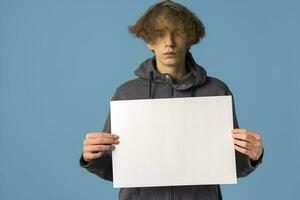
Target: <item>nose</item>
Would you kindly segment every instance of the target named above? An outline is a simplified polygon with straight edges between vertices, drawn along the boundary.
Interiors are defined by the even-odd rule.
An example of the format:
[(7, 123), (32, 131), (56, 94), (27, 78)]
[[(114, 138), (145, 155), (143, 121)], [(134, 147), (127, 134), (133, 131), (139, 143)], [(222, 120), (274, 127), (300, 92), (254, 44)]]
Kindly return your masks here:
[(176, 46), (174, 38), (174, 35), (171, 33), (167, 33), (165, 37), (165, 46), (168, 47), (174, 48)]

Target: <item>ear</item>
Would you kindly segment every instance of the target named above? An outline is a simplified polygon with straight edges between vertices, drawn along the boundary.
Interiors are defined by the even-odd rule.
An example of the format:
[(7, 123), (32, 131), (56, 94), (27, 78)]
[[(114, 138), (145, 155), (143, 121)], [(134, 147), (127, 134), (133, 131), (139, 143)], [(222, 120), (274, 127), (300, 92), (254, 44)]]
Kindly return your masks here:
[(147, 43), (148, 48), (152, 51), (153, 51), (153, 46), (152, 45)]
[(192, 45), (191, 44), (187, 44), (187, 51), (189, 51), (190, 50)]
[(187, 53), (191, 48), (191, 46), (188, 46), (187, 49)]

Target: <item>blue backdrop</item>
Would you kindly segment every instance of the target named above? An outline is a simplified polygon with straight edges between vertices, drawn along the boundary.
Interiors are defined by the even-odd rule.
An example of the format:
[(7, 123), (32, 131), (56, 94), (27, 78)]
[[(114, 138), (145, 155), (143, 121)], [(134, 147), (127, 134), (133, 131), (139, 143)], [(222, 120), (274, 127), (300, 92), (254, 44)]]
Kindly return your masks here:
[[(0, 199), (7, 200), (32, 199), (117, 199), (118, 189), (114, 189), (111, 184), (87, 172), (79, 167), (78, 161), (82, 148), (82, 142), (87, 132), (101, 130), (109, 108), (109, 101), (116, 87), (129, 79), (134, 79), (133, 72), (142, 61), (152, 55), (143, 42), (130, 36), (126, 29), (155, 1), (146, 0), (116, 1), (102, 1), (58, 0), (52, 1), (30, 0), (0, 0), (0, 7), (0, 187)], [(178, 1), (188, 7), (202, 19), (207, 29), (207, 35), (203, 41), (191, 50), (197, 62), (205, 67), (209, 75), (217, 77), (227, 83), (235, 95), (237, 113), (240, 126), (262, 133), (265, 149), (264, 163), (250, 176), (240, 180), (237, 185), (222, 185), (224, 198), (249, 200), (258, 199), (295, 199), (300, 179), (300, 158), (299, 154), (300, 136), (299, 130), (300, 92), (300, 27), (299, 1), (295, 0), (280, 1), (276, 0), (259, 1), (221, 0), (183, 1)]]

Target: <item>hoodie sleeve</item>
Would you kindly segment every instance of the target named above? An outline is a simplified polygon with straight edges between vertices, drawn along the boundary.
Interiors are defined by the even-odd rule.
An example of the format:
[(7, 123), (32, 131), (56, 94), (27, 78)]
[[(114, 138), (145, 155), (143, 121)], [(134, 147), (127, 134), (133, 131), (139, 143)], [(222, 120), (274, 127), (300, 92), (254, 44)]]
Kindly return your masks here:
[[(90, 172), (104, 179), (109, 181), (113, 181), (112, 168), (112, 159), (111, 152), (109, 151), (105, 151), (102, 157), (95, 159), (89, 162), (87, 162), (83, 159), (83, 155), (81, 153), (80, 162), (80, 166), (84, 168)], [(105, 125), (102, 132), (111, 133), (110, 126), (110, 111), (106, 120)]]
[[(105, 151), (103, 155), (99, 158), (93, 160), (89, 162), (87, 162), (83, 159), (83, 155), (81, 153), (80, 162), (80, 166), (84, 168), (90, 172), (104, 179), (109, 181), (113, 181), (112, 166), (112, 158), (111, 151)], [(102, 131), (102, 132), (111, 133), (111, 126), (110, 111), (109, 111), (104, 127)], [(115, 93), (111, 100), (116, 100), (118, 99), (117, 94), (117, 92), (115, 92)]]
[[(250, 157), (245, 154), (241, 153), (236, 150), (235, 149), (236, 165), (237, 177), (240, 178), (245, 177), (254, 171), (261, 162), (262, 162), (263, 154), (261, 156), (258, 161), (254, 161), (250, 159)], [(236, 115), (235, 108), (234, 99), (232, 94), (228, 87), (227, 90), (226, 95), (231, 95), (232, 97), (233, 114), (233, 118), (234, 128), (239, 128), (239, 127)]]

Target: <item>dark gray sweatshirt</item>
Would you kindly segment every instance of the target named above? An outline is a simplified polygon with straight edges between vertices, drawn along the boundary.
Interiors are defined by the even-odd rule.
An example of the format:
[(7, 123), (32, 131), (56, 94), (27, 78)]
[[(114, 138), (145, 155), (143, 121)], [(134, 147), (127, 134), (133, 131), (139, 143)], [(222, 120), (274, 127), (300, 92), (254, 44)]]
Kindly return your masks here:
[[(232, 95), (226, 84), (215, 78), (209, 77), (204, 69), (195, 62), (190, 52), (186, 53), (186, 65), (188, 72), (186, 75), (176, 82), (172, 78), (169, 74), (159, 74), (156, 69), (155, 57), (148, 59), (141, 64), (135, 72), (135, 74), (138, 78), (128, 81), (117, 88), (112, 100), (128, 100), (141, 99), (160, 98), (213, 96)], [(194, 200), (218, 200), (222, 199), (221, 191), (219, 185), (192, 185), (188, 186), (176, 186), (129, 188), (120, 188), (119, 200), (167, 200), (171, 199)], [(80, 165), (92, 173), (106, 180), (113, 181), (112, 168), (112, 161), (111, 152), (105, 152), (103, 156), (88, 163), (84, 161), (81, 154)], [(238, 178), (244, 177), (250, 174), (262, 162), (262, 157), (256, 162), (251, 161), (248, 156), (236, 151), (236, 168)], [(103, 132), (111, 133), (110, 118), (109, 113), (104, 127)], [(234, 128), (238, 128), (238, 124), (233, 104), (233, 116)]]

